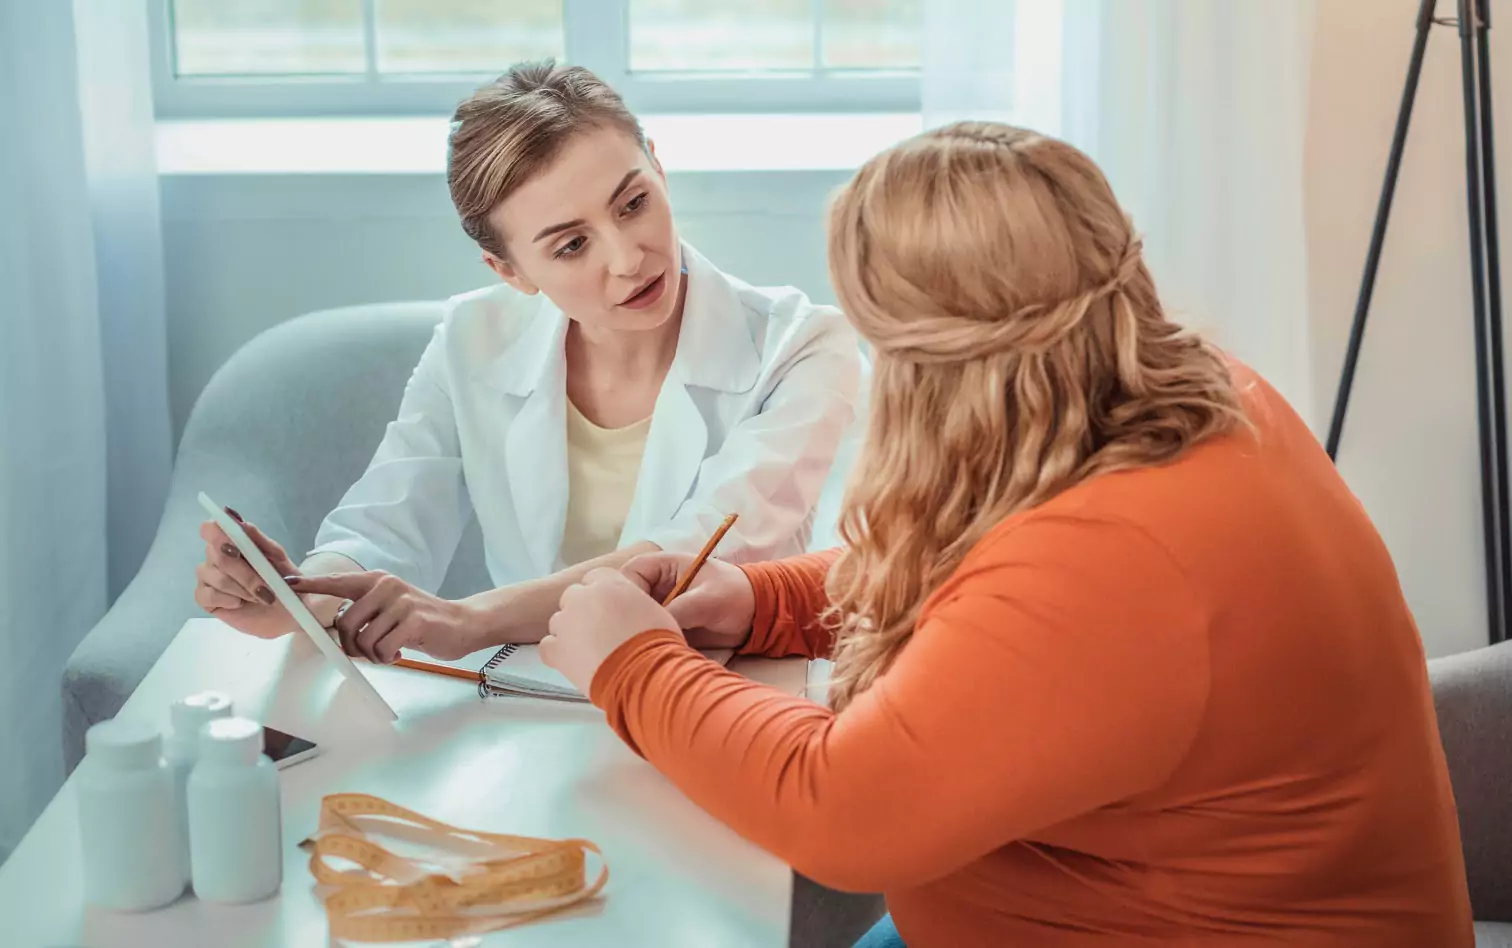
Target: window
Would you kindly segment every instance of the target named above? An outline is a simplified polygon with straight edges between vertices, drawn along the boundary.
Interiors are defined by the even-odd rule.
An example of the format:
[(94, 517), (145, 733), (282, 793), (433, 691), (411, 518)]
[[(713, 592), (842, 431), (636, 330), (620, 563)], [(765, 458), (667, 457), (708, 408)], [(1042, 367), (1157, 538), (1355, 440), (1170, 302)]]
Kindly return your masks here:
[(162, 117), (449, 113), (458, 101), (514, 61), (551, 57), (587, 66), (620, 90), (633, 110), (648, 112), (914, 111), (918, 108), (923, 0), (527, 0), (147, 0), (153, 8), (155, 79), (158, 113)]

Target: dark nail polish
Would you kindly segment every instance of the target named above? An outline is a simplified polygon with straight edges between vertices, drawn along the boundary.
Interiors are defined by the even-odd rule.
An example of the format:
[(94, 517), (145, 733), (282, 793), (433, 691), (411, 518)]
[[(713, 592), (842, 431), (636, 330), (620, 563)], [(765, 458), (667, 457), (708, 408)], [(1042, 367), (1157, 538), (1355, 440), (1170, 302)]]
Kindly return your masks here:
[(229, 543), (222, 545), (221, 551), (227, 556), (234, 558), (239, 557), (239, 552), (235, 546)]
[(270, 605), (275, 602), (275, 594), (266, 586), (260, 586), (256, 591), (256, 596), (266, 604)]
[(225, 510), (237, 523), (244, 524), (245, 522), (240, 514), (234, 509), (226, 506)]
[(299, 576), (291, 575), (283, 577), (284, 581), (292, 588), (299, 586), (303, 582), (303, 578)]

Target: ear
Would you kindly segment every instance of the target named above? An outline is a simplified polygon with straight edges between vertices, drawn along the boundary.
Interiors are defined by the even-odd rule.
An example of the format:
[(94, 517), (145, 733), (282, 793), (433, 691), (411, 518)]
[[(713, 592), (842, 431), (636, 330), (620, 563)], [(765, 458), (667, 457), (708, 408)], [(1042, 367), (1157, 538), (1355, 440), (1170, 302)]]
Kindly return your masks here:
[(482, 255), (483, 262), (506, 283), (515, 289), (526, 295), (534, 295), (539, 292), (539, 288), (519, 272), (511, 263), (489, 251), (484, 251)]
[(656, 153), (655, 145), (654, 141), (648, 138), (646, 141), (646, 150), (652, 166), (660, 179), (665, 183), (666, 177), (664, 169)]

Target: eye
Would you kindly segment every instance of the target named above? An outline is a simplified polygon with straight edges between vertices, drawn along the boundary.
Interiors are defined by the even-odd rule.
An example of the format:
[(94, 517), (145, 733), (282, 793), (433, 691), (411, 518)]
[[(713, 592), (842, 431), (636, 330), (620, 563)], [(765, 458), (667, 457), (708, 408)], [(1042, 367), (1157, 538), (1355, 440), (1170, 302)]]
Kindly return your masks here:
[(555, 251), (554, 257), (559, 258), (574, 256), (581, 251), (586, 242), (586, 238), (580, 235), (576, 237), (564, 244)]
[(648, 193), (642, 192), (630, 200), (625, 206), (624, 212), (627, 214), (633, 214), (643, 209), (648, 200)]

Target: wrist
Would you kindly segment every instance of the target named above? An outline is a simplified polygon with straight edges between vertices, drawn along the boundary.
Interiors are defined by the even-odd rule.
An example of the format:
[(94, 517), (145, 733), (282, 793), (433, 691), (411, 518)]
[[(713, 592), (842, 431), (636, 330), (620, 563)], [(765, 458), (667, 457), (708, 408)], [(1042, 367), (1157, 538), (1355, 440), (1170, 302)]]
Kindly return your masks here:
[(468, 631), (469, 637), (479, 649), (514, 641), (516, 633), (511, 606), (513, 599), (510, 587), (473, 595), (454, 602), (459, 610), (459, 621)]

